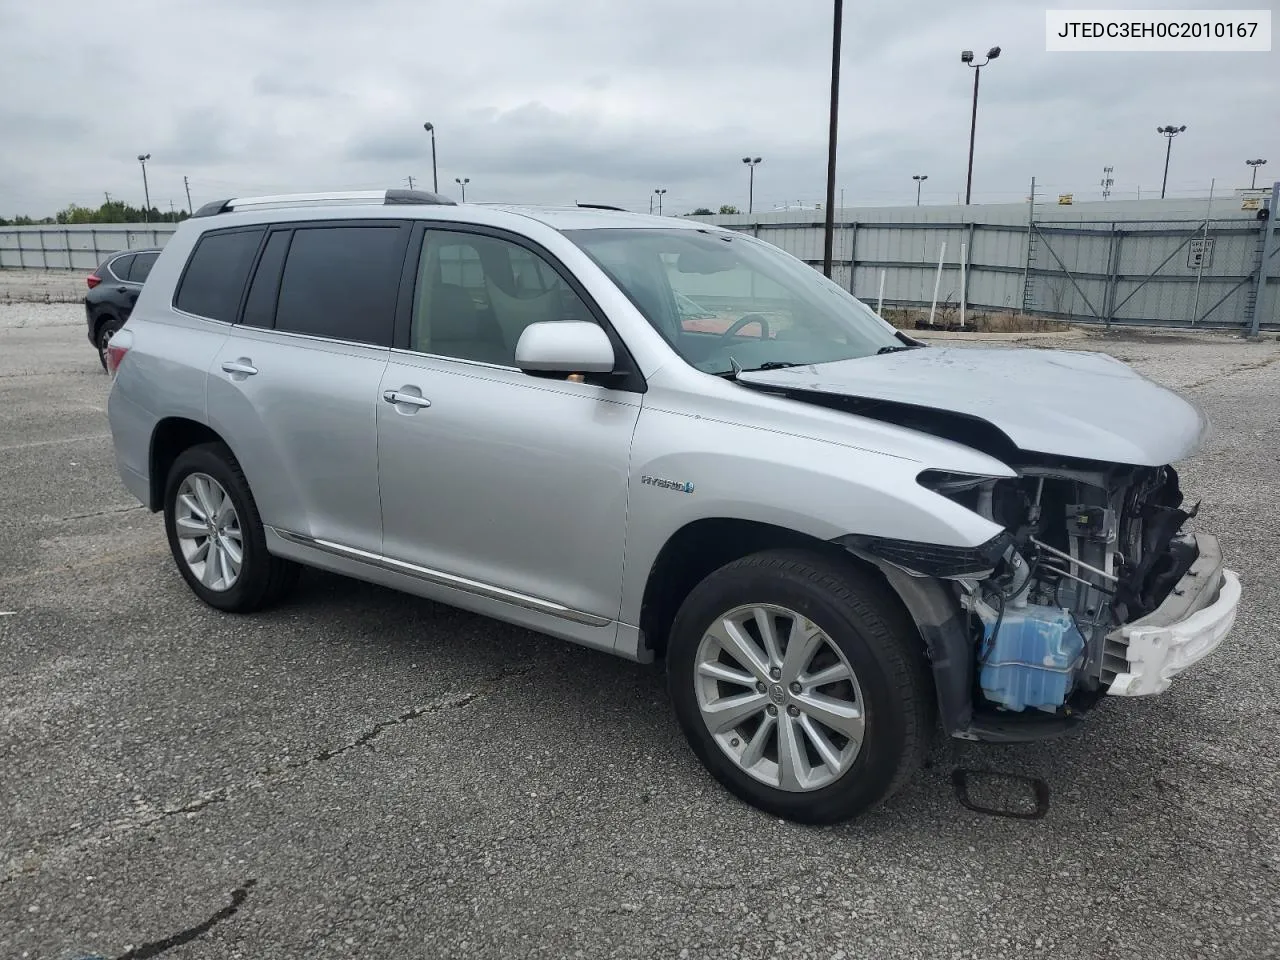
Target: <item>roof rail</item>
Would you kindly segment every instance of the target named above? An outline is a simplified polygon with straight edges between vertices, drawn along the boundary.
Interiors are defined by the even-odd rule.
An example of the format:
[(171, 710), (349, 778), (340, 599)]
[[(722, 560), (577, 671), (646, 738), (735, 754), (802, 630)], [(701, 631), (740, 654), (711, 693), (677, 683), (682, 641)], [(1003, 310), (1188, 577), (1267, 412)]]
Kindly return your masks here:
[(325, 192), (286, 194), (234, 198), (206, 203), (194, 213), (195, 217), (210, 216), (237, 210), (303, 206), (315, 204), (367, 204), (378, 203), (384, 205), (456, 205), (454, 201), (427, 191), (395, 189), (385, 190)]
[(595, 209), (622, 212), (630, 212), (623, 208), (612, 205), (593, 203), (582, 203), (580, 202), (575, 205), (580, 208)]

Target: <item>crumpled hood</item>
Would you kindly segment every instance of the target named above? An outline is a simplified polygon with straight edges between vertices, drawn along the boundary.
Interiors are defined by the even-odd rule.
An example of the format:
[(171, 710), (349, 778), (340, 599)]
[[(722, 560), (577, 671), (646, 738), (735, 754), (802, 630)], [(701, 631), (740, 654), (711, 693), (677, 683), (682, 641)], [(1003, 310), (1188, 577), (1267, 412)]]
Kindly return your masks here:
[(1144, 466), (1160, 466), (1181, 460), (1198, 446), (1207, 424), (1197, 408), (1173, 392), (1150, 381), (1120, 361), (1102, 353), (1031, 349), (983, 349), (926, 347), (859, 359), (739, 374), (737, 379), (748, 384), (885, 401), (952, 412), (982, 419), (1003, 432), (1018, 448), (1030, 452)]

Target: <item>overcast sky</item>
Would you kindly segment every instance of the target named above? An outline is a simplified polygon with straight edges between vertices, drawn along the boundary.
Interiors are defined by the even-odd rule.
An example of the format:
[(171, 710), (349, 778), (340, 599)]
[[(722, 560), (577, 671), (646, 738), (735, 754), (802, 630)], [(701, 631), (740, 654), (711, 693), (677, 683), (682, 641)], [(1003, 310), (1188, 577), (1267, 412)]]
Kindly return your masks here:
[[(97, 206), (105, 194), (140, 205), (143, 187), (136, 155), (147, 152), (152, 203), (184, 205), (183, 176), (189, 176), (193, 203), (244, 193), (402, 186), (407, 176), (430, 188), (430, 143), (423, 121), (437, 125), (440, 191), (457, 195), (456, 177), (469, 177), (468, 200), (612, 203), (645, 210), (654, 187), (666, 187), (666, 213), (747, 201), (746, 154), (765, 158), (756, 171), (756, 209), (823, 198), (825, 183), (832, 4), (827, 0), (99, 0), (0, 0), (0, 215), (49, 215), (70, 202)], [(1002, 46), (1002, 56), (982, 72), (974, 182), (974, 201), (1021, 201), (1033, 174), (1047, 191), (1097, 197), (1103, 165), (1114, 165), (1115, 197), (1158, 192), (1166, 147), (1157, 125), (1188, 125), (1174, 144), (1169, 193), (1189, 196), (1248, 184), (1247, 158), (1270, 158), (1264, 172), (1280, 179), (1280, 47), (1269, 53), (1119, 54), (1045, 53), (1044, 5), (1023, 0), (846, 3), (838, 176), (847, 204), (914, 202), (913, 172), (927, 174), (924, 202), (954, 203), (964, 184), (973, 72), (960, 63), (959, 50)], [(1162, 8), (1277, 7), (1277, 0), (1232, 3), (1160, 1)], [(1109, 7), (1105, 0), (1059, 1), (1057, 8)]]

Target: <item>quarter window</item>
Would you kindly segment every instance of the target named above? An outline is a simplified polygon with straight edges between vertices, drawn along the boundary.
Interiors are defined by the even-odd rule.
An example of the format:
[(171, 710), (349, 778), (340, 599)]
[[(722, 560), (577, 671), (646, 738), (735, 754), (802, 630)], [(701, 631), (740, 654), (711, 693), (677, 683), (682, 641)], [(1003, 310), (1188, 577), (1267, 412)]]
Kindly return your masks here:
[(129, 281), (134, 283), (141, 284), (145, 282), (158, 256), (156, 253), (143, 253), (135, 255), (129, 271)]
[(275, 313), (275, 329), (329, 338), (390, 346), (408, 228), (398, 223), (388, 225), (306, 227), (295, 230), (285, 261)]
[(589, 310), (560, 274), (541, 256), (510, 240), (478, 234), (429, 229), (425, 232), (419, 265), (410, 336), (410, 348), (418, 352), (514, 367), (516, 345), (524, 329), (534, 322), (575, 320), (595, 322)]
[(110, 263), (110, 270), (119, 281), (128, 281), (130, 268), (135, 258), (135, 255), (125, 255), (117, 258)]
[(234, 322), (251, 266), (265, 228), (209, 233), (201, 237), (188, 263), (175, 299), (175, 306), (179, 309), (199, 316), (226, 322)]

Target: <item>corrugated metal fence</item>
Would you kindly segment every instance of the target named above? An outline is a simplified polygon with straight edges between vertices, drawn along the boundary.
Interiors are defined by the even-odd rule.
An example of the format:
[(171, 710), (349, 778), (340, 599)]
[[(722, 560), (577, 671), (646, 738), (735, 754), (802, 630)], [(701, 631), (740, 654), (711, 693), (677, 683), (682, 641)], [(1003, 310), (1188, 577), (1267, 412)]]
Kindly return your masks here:
[[(961, 247), (968, 263), (965, 298), (970, 311), (1016, 311), (1085, 323), (1243, 328), (1280, 329), (1280, 238), (1275, 223), (1242, 211), (1238, 200), (1201, 206), (1198, 219), (1186, 203), (1162, 202), (1091, 204), (1060, 208), (1013, 204), (964, 207), (872, 208), (838, 210), (834, 244), (833, 279), (874, 307), (882, 289), (887, 307), (929, 308), (942, 257), (938, 299), (950, 316), (961, 300)], [(164, 245), (175, 225), (103, 225), (0, 227), (0, 268), (91, 270), (114, 250)], [(823, 250), (821, 212), (706, 217), (735, 230), (753, 233), (820, 268)], [(1263, 249), (1269, 226), (1272, 246)]]
[(124, 224), (50, 225), (15, 227), (0, 227), (0, 268), (33, 269), (62, 269), (92, 271), (110, 254), (120, 250), (163, 246), (177, 227), (171, 223), (154, 224)]

